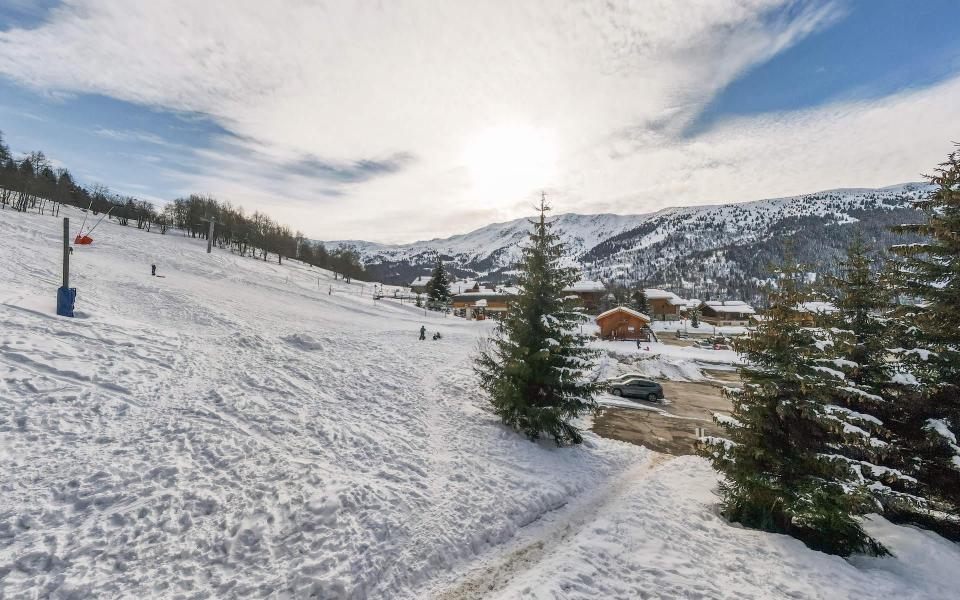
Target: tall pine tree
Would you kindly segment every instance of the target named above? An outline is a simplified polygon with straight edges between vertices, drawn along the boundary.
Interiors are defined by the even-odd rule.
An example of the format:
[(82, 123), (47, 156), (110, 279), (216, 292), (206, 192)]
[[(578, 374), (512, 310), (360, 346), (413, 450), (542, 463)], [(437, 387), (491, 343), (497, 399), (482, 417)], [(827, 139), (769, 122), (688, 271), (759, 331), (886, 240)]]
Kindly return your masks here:
[(764, 530), (790, 534), (815, 549), (844, 556), (857, 552), (884, 554), (885, 548), (867, 535), (855, 516), (869, 500), (845, 457), (835, 455), (840, 437), (830, 405), (830, 392), (842, 378), (842, 374), (824, 364), (829, 343), (822, 329), (803, 323), (801, 308), (810, 298), (802, 283), (804, 273), (790, 258), (777, 272), (777, 286), (768, 294), (771, 304), (759, 326), (747, 337), (735, 342), (735, 348), (747, 361), (741, 372), (744, 388), (726, 391), (733, 404), (732, 416), (716, 415), (715, 419), (730, 438), (705, 438), (701, 450), (725, 476), (720, 487), (723, 513), (732, 521)]
[(546, 216), (549, 207), (542, 198), (539, 219), (533, 222), (528, 244), (523, 248), (517, 283), (521, 291), (510, 301), (508, 314), (500, 323), (496, 334), (480, 352), (474, 367), (495, 411), (505, 424), (525, 434), (533, 441), (547, 435), (559, 445), (582, 442), (580, 431), (569, 421), (583, 412), (597, 409), (593, 396), (601, 388), (599, 383), (587, 380), (586, 375), (597, 353), (586, 347), (587, 339), (577, 328), (586, 318), (579, 310), (574, 300), (562, 291), (578, 279), (577, 269), (560, 266), (564, 249)]
[(844, 440), (836, 452), (848, 459), (855, 472), (873, 495), (880, 510), (891, 515), (923, 505), (923, 500), (917, 496), (917, 480), (910, 474), (914, 467), (910, 453), (902, 444), (903, 408), (915, 391), (900, 371), (901, 366), (889, 350), (899, 330), (892, 287), (875, 269), (876, 262), (858, 230), (847, 250), (846, 258), (838, 263), (836, 276), (830, 278), (836, 312), (821, 317), (831, 333), (833, 358), (827, 361), (844, 374), (844, 381), (833, 389), (833, 404), (827, 408), (840, 425)]
[(914, 203), (928, 215), (926, 223), (897, 226), (894, 231), (924, 235), (926, 242), (895, 246), (890, 249), (902, 258), (895, 270), (900, 292), (912, 301), (902, 311), (910, 321), (906, 344), (900, 350), (918, 384), (919, 392), (904, 418), (906, 427), (911, 433), (906, 439), (916, 465), (915, 475), (920, 481), (931, 509), (917, 516), (917, 520), (954, 539), (960, 539), (960, 156), (955, 150), (929, 179), (936, 189), (929, 197)]
[(432, 303), (441, 304), (445, 304), (449, 302), (451, 298), (450, 286), (449, 279), (443, 265), (442, 259), (438, 255), (437, 264), (432, 271), (431, 278), (425, 287), (428, 296)]
[(648, 299), (645, 290), (642, 286), (638, 286), (633, 292), (632, 296), (633, 304), (633, 309), (645, 315), (650, 316), (650, 308)]

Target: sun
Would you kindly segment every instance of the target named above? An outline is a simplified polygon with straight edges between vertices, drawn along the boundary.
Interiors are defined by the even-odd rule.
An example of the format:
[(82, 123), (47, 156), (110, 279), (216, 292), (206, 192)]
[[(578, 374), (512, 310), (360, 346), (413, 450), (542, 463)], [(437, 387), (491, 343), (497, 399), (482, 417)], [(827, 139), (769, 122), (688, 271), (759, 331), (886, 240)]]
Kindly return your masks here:
[(463, 160), (470, 172), (474, 190), (479, 198), (488, 204), (503, 204), (515, 201), (552, 183), (556, 174), (556, 143), (553, 135), (547, 131), (523, 125), (505, 125), (483, 131), (468, 141), (465, 148)]

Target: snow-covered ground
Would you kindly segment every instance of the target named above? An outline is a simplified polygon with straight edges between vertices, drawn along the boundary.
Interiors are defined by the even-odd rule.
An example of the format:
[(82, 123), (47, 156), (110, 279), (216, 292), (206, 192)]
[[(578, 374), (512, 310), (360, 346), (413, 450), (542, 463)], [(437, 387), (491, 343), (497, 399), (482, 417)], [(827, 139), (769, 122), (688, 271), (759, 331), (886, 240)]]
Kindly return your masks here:
[[(871, 597), (904, 591), (904, 597), (952, 597), (958, 570), (936, 567), (960, 562), (957, 546), (914, 530), (882, 525), (881, 538), (902, 554), (894, 559), (848, 562), (809, 551), (791, 540), (731, 527), (714, 515), (714, 473), (700, 459), (677, 459), (652, 469), (651, 452), (587, 433), (584, 446), (564, 449), (529, 442), (504, 428), (486, 409), (469, 361), (477, 342), (492, 325), (431, 314), (394, 302), (373, 301), (370, 284), (336, 282), (331, 274), (296, 263), (261, 262), (219, 250), (207, 256), (203, 241), (104, 223), (94, 234), (95, 244), (73, 252), (72, 284), (78, 288), (77, 319), (55, 317), (54, 300), (60, 274), (60, 221), (50, 216), (0, 211), (0, 555), (0, 597), (274, 597), (281, 598), (564, 597), (788, 597)], [(440, 341), (417, 341), (420, 325), (444, 335)], [(662, 357), (702, 360), (690, 350), (677, 357), (664, 345)], [(510, 576), (494, 586), (484, 579), (504, 572)], [(541, 547), (516, 560), (518, 548)], [(152, 262), (163, 278), (149, 277)]]
[(673, 334), (678, 331), (684, 331), (690, 334), (694, 337), (699, 337), (717, 335), (733, 336), (746, 334), (749, 329), (745, 326), (715, 326), (702, 321), (698, 323), (698, 327), (693, 327), (687, 319), (672, 321), (653, 321), (650, 326), (656, 334), (667, 333)]
[(674, 458), (612, 499), (594, 519), (571, 533), (557, 549), (502, 587), (492, 598), (585, 600), (594, 598), (721, 599), (765, 599), (793, 598), (863, 600), (885, 599), (956, 599), (960, 584), (960, 547), (941, 538), (914, 528), (895, 526), (875, 515), (866, 520), (867, 531), (883, 540), (898, 558), (847, 560), (811, 551), (792, 538), (732, 526), (717, 515), (712, 487), (716, 474), (702, 459), (690, 456)]
[(602, 377), (608, 378), (627, 373), (637, 373), (653, 378), (680, 381), (710, 381), (711, 377), (703, 371), (735, 371), (740, 362), (740, 358), (733, 350), (720, 350), (704, 349), (691, 346), (679, 346), (661, 342), (641, 342), (639, 349), (632, 341), (620, 341), (598, 340), (592, 344), (602, 352), (600, 363), (600, 373)]
[[(8, 211), (0, 213), (0, 434), (3, 469), (0, 478), (0, 577), (7, 596), (59, 594), (129, 596), (137, 594), (202, 596), (289, 594), (328, 597), (411, 597), (432, 578), (512, 535), (518, 529), (642, 459), (642, 449), (605, 441), (581, 448), (561, 449), (529, 443), (504, 429), (484, 407), (468, 359), (489, 326), (371, 299), (369, 284), (335, 282), (330, 274), (296, 264), (257, 261), (218, 250), (207, 256), (203, 241), (104, 224), (94, 233), (95, 243), (73, 253), (72, 282), (78, 288), (77, 319), (58, 318), (52, 313), (60, 269), (60, 220)], [(421, 324), (444, 334), (441, 341), (416, 339)], [(164, 278), (150, 277), (151, 262)]]

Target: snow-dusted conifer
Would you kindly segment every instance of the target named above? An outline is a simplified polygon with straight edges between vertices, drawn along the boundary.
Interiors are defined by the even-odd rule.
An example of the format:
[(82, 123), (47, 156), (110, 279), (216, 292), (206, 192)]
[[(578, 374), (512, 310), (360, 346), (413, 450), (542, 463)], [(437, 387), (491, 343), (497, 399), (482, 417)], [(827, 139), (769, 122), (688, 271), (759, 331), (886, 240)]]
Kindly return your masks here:
[(838, 263), (838, 275), (831, 278), (836, 312), (820, 317), (830, 330), (833, 347), (828, 349), (832, 355), (824, 363), (842, 372), (845, 380), (833, 389), (832, 405), (827, 407), (843, 438), (836, 454), (846, 457), (854, 471), (873, 495), (880, 509), (890, 515), (925, 504), (917, 495), (917, 480), (909, 474), (914, 468), (910, 453), (901, 446), (902, 414), (915, 391), (888, 350), (899, 329), (899, 322), (894, 312), (894, 294), (891, 287), (873, 268), (875, 261), (858, 230), (847, 250), (846, 258)]
[(917, 382), (920, 393), (903, 417), (910, 434), (905, 439), (916, 465), (915, 476), (920, 480), (925, 496), (931, 503), (930, 510), (916, 516), (917, 520), (954, 539), (960, 539), (960, 154), (954, 151), (930, 179), (937, 189), (927, 198), (916, 202), (916, 206), (927, 214), (926, 223), (897, 226), (894, 231), (919, 234), (927, 238), (922, 242), (891, 247), (892, 251), (903, 258), (897, 265), (896, 274), (900, 292), (909, 299), (903, 315), (911, 321), (906, 343), (897, 349)]
[(435, 303), (446, 303), (450, 301), (451, 296), (449, 279), (443, 265), (442, 259), (438, 255), (437, 264), (432, 271), (431, 278), (425, 286), (429, 299)]
[(866, 534), (855, 514), (861, 510), (868, 498), (846, 459), (836, 456), (838, 437), (829, 406), (831, 389), (840, 383), (843, 374), (823, 364), (829, 344), (823, 329), (804, 323), (800, 307), (811, 298), (803, 286), (801, 268), (790, 258), (776, 271), (777, 285), (769, 294), (771, 305), (754, 331), (734, 345), (747, 361), (741, 372), (744, 388), (725, 390), (733, 403), (733, 416), (717, 415), (716, 419), (729, 438), (704, 438), (701, 450), (725, 476), (720, 486), (723, 513), (731, 520), (752, 527), (792, 535), (815, 549), (844, 556), (857, 552), (884, 554), (885, 548)]
[(636, 289), (633, 292), (632, 296), (633, 309), (645, 315), (651, 316), (649, 302), (645, 290), (642, 285), (638, 285)]
[(596, 382), (587, 380), (586, 375), (597, 353), (586, 347), (586, 337), (577, 329), (586, 317), (577, 310), (576, 297), (567, 297), (563, 291), (578, 279), (577, 269), (562, 266), (563, 247), (546, 216), (549, 207), (541, 200), (539, 220), (533, 222), (528, 245), (524, 247), (517, 281), (520, 291), (510, 302), (507, 316), (501, 321), (496, 334), (480, 352), (474, 367), (484, 390), (488, 392), (494, 409), (504, 423), (525, 434), (533, 440), (547, 435), (559, 445), (582, 442), (580, 431), (569, 421), (583, 412), (596, 409), (594, 395), (600, 387)]

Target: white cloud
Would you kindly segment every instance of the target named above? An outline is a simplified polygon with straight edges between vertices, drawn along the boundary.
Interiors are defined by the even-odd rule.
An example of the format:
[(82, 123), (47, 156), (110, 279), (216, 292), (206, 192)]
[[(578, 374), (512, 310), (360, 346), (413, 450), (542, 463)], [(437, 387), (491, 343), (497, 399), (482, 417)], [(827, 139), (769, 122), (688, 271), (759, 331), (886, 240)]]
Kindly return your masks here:
[[(849, 183), (893, 183), (922, 168), (944, 149), (930, 140), (942, 129), (914, 108), (919, 102), (938, 115), (950, 86), (869, 105), (842, 105), (815, 112), (740, 121), (687, 141), (680, 136), (681, 129), (712, 96), (745, 69), (772, 56), (841, 15), (835, 6), (776, 0), (694, 0), (680, 6), (673, 0), (594, 2), (323, 2), (306, 0), (203, 2), (188, 0), (142, 3), (101, 0), (68, 0), (41, 28), (0, 32), (0, 73), (43, 92), (95, 92), (155, 107), (207, 114), (234, 135), (190, 157), (200, 169), (170, 172), (182, 181), (180, 192), (203, 191), (274, 215), (320, 238), (351, 237), (396, 241), (460, 231), (525, 213), (543, 173), (551, 173), (557, 209), (641, 212), (666, 205), (738, 200)], [(510, 127), (536, 133), (556, 146), (530, 158), (530, 174), (527, 165), (504, 166), (511, 179), (478, 186), (477, 173), (497, 173), (496, 149), (485, 148), (486, 169), (467, 162), (477, 144)], [(789, 19), (772, 19), (772, 10), (796, 3)], [(905, 110), (914, 120), (910, 131), (901, 130)], [(873, 147), (853, 149), (866, 132)], [(781, 160), (780, 148), (794, 156)]]

